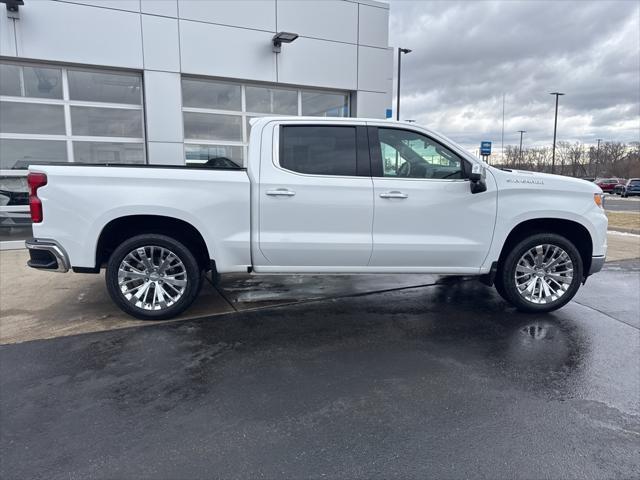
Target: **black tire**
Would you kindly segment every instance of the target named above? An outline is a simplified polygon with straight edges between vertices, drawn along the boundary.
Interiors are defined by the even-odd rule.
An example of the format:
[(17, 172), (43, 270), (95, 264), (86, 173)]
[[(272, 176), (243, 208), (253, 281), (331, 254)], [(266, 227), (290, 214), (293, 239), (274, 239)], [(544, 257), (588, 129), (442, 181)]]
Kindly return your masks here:
[(499, 295), (504, 299), (504, 300), (509, 301), (506, 295), (504, 288), (502, 277), (500, 274), (496, 274), (496, 276), (494, 280), (494, 286)]
[[(561, 235), (549, 233), (539, 233), (530, 236), (522, 240), (513, 247), (500, 264), (498, 274), (499, 278), (496, 282), (496, 287), (501, 295), (505, 299), (519, 310), (526, 312), (537, 313), (549, 312), (560, 308), (570, 301), (578, 290), (583, 278), (583, 262), (579, 252), (573, 243)], [(572, 280), (568, 287), (560, 297), (547, 303), (532, 303), (521, 296), (516, 286), (515, 273), (518, 262), (525, 253), (536, 246), (545, 244), (559, 247), (567, 253), (573, 265)]]
[[(120, 244), (111, 255), (107, 264), (105, 280), (109, 294), (118, 307), (126, 313), (142, 320), (161, 320), (173, 318), (187, 309), (197, 297), (202, 284), (202, 272), (192, 252), (180, 242), (168, 236), (157, 234), (143, 234), (132, 237)], [(122, 262), (129, 253), (141, 247), (159, 247), (169, 250), (182, 264), (184, 272), (180, 277), (186, 279), (186, 284), (181, 294), (174, 303), (156, 310), (147, 309), (136, 305), (126, 298), (120, 287), (118, 279), (119, 268)], [(148, 290), (153, 291), (155, 302), (155, 287), (149, 287)], [(175, 294), (176, 290), (170, 292)], [(164, 287), (169, 291), (168, 286)]]

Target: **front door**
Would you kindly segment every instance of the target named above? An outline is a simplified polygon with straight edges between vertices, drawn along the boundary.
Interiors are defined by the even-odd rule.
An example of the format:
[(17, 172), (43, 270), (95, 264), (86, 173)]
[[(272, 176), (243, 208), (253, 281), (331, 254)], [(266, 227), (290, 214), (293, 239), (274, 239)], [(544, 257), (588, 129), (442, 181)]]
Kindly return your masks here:
[[(272, 161), (261, 160), (259, 195), (259, 249), (266, 262), (263, 266), (279, 266), (278, 271), (346, 270), (366, 266), (370, 259), (372, 246), (371, 235), (373, 216), (373, 191), (365, 126), (314, 124), (304, 124), (294, 122), (276, 127), (274, 139), (280, 149), (274, 149)], [(265, 271), (258, 266), (257, 271)]]
[(374, 191), (373, 249), (370, 267), (407, 267), (453, 273), (471, 272), (481, 266), (490, 248), (496, 216), (496, 188), (492, 178), (487, 177), (487, 192), (472, 195), (467, 177), (472, 164), (442, 144), (419, 132), (406, 129), (380, 127), (370, 129)]

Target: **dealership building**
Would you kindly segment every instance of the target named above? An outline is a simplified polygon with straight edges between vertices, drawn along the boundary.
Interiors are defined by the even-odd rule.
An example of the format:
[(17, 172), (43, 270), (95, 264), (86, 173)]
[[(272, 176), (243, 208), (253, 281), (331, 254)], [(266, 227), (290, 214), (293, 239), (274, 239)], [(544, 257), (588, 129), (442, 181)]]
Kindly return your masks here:
[(245, 161), (251, 118), (268, 115), (350, 116), (383, 118), (391, 107), (393, 52), (388, 45), (389, 4), (371, 0), (1, 0), (0, 8), (0, 247), (12, 248), (31, 235), (27, 203), (26, 168), (29, 164), (52, 162), (200, 165), (213, 157), (225, 157), (239, 164)]

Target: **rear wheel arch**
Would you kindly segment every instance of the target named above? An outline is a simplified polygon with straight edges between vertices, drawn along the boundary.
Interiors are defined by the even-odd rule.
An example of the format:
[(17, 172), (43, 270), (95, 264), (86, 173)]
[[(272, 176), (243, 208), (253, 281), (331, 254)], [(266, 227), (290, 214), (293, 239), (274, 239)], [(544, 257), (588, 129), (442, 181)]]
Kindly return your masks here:
[(201, 269), (206, 271), (212, 269), (212, 257), (201, 233), (193, 225), (186, 221), (172, 217), (157, 215), (130, 215), (114, 219), (105, 225), (100, 234), (97, 242), (95, 259), (96, 269), (106, 265), (110, 256), (120, 244), (132, 237), (143, 234), (160, 234), (176, 239), (187, 247), (193, 254)]
[(579, 223), (571, 220), (551, 218), (541, 218), (524, 221), (514, 227), (506, 238), (501, 251), (498, 262), (498, 268), (500, 268), (502, 263), (511, 250), (521, 241), (530, 236), (542, 233), (558, 234), (562, 236), (574, 244), (580, 254), (584, 268), (584, 272), (589, 272), (592, 260), (593, 246), (593, 242), (590, 234), (586, 227)]

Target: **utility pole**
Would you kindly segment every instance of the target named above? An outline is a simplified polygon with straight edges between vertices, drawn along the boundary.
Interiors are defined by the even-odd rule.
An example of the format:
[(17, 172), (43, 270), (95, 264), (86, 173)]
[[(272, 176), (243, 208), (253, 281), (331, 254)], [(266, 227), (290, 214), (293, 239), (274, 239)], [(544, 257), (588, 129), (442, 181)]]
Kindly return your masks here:
[(599, 159), (599, 155), (600, 145), (601, 139), (597, 139), (597, 143), (596, 160), (595, 170), (594, 177), (596, 177), (597, 179), (598, 171)]
[(505, 93), (503, 93), (502, 100), (502, 123), (501, 144), (501, 162), (504, 167), (504, 138), (505, 116)]
[(557, 127), (558, 105), (558, 97), (566, 94), (559, 92), (551, 92), (550, 94), (555, 96), (555, 113), (554, 128), (553, 141), (552, 156), (552, 160), (551, 173), (554, 174), (555, 165), (555, 161), (556, 139)]
[(520, 140), (519, 155), (519, 159), (522, 164), (522, 152), (523, 134), (527, 132), (523, 130), (519, 130), (518, 132), (520, 133)]
[(401, 70), (401, 60), (402, 54), (409, 54), (412, 50), (404, 48), (398, 48), (398, 63), (397, 86), (397, 97), (396, 116), (396, 120), (400, 121), (400, 102)]

